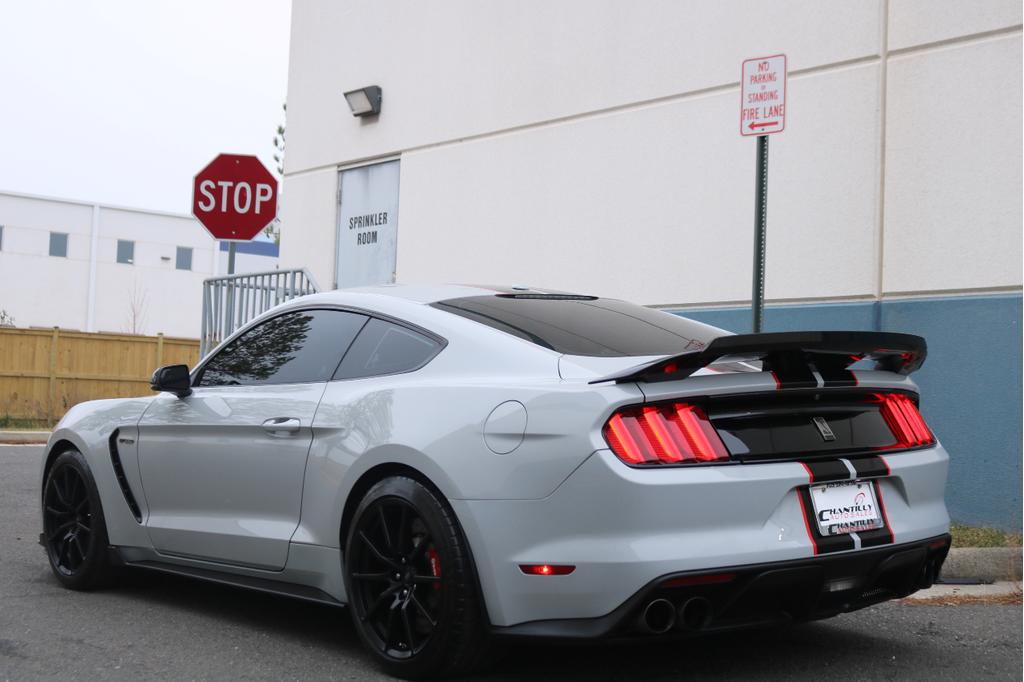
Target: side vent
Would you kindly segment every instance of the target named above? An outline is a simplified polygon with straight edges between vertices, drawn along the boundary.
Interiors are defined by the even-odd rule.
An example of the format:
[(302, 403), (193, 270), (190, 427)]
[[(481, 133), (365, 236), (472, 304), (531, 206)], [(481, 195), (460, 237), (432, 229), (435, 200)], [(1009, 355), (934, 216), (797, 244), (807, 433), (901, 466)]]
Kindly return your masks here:
[(115, 430), (111, 435), (109, 441), (109, 446), (112, 464), (116, 478), (126, 502), (138, 523), (142, 524), (142, 515), (140, 509), (127, 481), (117, 447), (117, 439), (119, 434), (119, 430)]

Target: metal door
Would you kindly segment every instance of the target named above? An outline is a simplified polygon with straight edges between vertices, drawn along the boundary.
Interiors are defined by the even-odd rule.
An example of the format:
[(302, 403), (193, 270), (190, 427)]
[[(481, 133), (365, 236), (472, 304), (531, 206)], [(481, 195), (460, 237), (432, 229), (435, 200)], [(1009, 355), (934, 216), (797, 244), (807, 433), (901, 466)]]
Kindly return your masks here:
[(396, 268), (399, 190), (399, 160), (344, 170), (339, 173), (335, 273), (335, 288), (341, 288), (394, 282)]

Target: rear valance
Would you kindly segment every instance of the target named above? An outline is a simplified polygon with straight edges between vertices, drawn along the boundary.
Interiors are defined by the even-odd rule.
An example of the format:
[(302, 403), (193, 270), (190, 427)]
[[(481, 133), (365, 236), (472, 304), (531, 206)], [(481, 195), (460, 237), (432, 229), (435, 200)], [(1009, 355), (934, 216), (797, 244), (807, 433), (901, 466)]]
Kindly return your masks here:
[(594, 380), (589, 383), (616, 382), (652, 382), (684, 379), (700, 369), (716, 362), (762, 362), (762, 371), (772, 372), (790, 384), (813, 383), (815, 370), (827, 381), (844, 383), (853, 380), (848, 368), (855, 363), (867, 360), (876, 362), (874, 368), (905, 374), (913, 372), (923, 364), (927, 352), (926, 341), (920, 336), (899, 333), (848, 331), (804, 331), (723, 336), (716, 338), (703, 350), (683, 353), (640, 365)]

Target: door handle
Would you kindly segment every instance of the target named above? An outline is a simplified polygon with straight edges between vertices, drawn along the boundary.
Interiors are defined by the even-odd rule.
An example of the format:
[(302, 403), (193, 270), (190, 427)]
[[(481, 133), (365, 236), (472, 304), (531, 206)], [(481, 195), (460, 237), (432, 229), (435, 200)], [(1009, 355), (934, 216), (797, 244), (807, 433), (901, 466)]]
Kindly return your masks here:
[(296, 418), (278, 417), (268, 419), (262, 423), (262, 428), (266, 431), (272, 434), (290, 433), (294, 433), (298, 432), (301, 426), (300, 420)]

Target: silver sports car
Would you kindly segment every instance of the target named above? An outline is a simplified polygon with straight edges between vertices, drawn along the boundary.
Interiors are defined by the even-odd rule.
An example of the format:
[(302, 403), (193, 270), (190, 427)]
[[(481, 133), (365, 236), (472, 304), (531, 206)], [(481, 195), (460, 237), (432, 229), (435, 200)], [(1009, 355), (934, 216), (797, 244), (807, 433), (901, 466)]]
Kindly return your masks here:
[(491, 642), (501, 638), (658, 638), (826, 617), (911, 593), (932, 583), (949, 549), (948, 517), (944, 502), (948, 457), (920, 416), (912, 373), (925, 359), (924, 339), (900, 333), (810, 332), (734, 335), (686, 318), (616, 300), (526, 288), (396, 285), (316, 294), (284, 303), (240, 329), (190, 371), (183, 365), (163, 367), (153, 374), (154, 397), (87, 402), (71, 409), (53, 432), (41, 472), (42, 542), (57, 580), (75, 590), (97, 586), (119, 565), (160, 570), (349, 608), (361, 639), (388, 671), (405, 678), (457, 674), (482, 663)]

